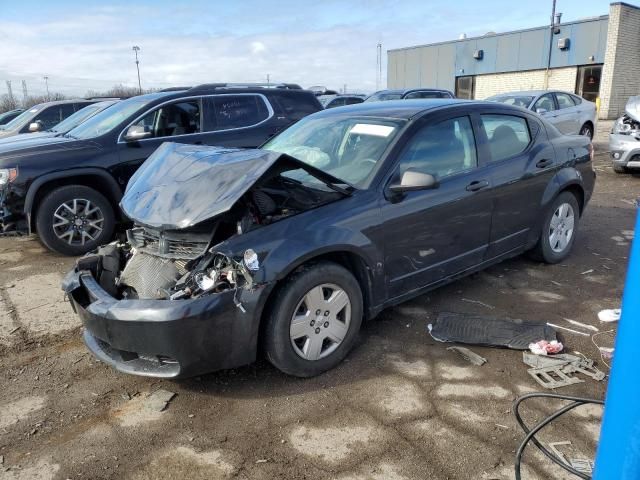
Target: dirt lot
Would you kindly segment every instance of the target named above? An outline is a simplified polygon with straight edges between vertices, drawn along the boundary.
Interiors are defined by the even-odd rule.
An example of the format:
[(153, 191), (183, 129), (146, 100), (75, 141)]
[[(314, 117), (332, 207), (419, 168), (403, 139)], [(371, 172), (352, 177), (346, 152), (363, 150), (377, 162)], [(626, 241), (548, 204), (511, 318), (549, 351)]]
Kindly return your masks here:
[[(357, 347), (340, 367), (315, 379), (301, 380), (283, 376), (266, 362), (179, 382), (145, 379), (123, 375), (92, 359), (81, 342), (79, 324), (59, 288), (60, 278), (74, 261), (46, 252), (34, 238), (0, 238), (0, 479), (200, 478), (215, 479), (333, 478), (342, 479), (512, 479), (513, 455), (522, 436), (509, 409), (516, 395), (540, 389), (527, 373), (518, 351), (474, 347), (489, 362), (481, 367), (470, 365), (430, 337), (425, 326), (442, 311), (466, 312), (567, 324), (562, 318), (570, 318), (608, 330), (595, 316), (599, 310), (619, 305), (635, 218), (634, 200), (640, 196), (640, 177), (615, 175), (609, 167), (602, 142), (598, 144), (596, 193), (583, 219), (573, 255), (563, 264), (549, 267), (520, 257), (387, 311), (364, 327)], [(598, 436), (600, 409), (584, 408), (549, 430), (542, 438), (551, 441), (570, 440), (579, 456), (591, 456)], [(551, 463), (531, 451), (526, 456), (526, 478), (565, 479)], [(578, 351), (594, 360), (607, 372), (590, 338), (568, 333), (560, 335), (569, 352)], [(563, 388), (559, 392), (603, 398), (606, 383), (587, 379), (585, 383)], [(177, 393), (163, 412), (150, 407), (149, 394), (161, 389)], [(551, 405), (538, 403), (529, 418), (546, 412)], [(613, 337), (603, 334), (598, 341), (610, 347)]]

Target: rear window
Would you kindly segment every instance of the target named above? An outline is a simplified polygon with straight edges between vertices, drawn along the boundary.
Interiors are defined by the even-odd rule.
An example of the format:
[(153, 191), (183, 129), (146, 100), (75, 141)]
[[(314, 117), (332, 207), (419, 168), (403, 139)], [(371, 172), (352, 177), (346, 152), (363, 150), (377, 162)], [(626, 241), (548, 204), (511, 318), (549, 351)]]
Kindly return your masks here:
[(204, 125), (205, 131), (215, 131), (249, 127), (260, 123), (268, 118), (270, 114), (267, 106), (262, 96), (250, 94), (243, 94), (241, 95), (219, 95), (204, 98), (204, 112), (205, 120)]
[(316, 112), (320, 110), (316, 97), (312, 94), (304, 94), (296, 95), (287, 94), (283, 95), (275, 95), (272, 97), (278, 104), (282, 112), (289, 118), (296, 121), (308, 115)]

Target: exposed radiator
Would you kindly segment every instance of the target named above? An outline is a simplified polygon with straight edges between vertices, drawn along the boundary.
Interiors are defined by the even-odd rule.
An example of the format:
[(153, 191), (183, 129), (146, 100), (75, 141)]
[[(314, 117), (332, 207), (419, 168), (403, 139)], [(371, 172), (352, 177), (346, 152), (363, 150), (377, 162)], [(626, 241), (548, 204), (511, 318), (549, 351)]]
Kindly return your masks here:
[(163, 290), (167, 290), (174, 286), (177, 280), (181, 277), (181, 273), (174, 261), (147, 254), (143, 252), (136, 251), (126, 265), (120, 277), (120, 285), (126, 285), (134, 289), (137, 293), (139, 298), (144, 299), (164, 298)]

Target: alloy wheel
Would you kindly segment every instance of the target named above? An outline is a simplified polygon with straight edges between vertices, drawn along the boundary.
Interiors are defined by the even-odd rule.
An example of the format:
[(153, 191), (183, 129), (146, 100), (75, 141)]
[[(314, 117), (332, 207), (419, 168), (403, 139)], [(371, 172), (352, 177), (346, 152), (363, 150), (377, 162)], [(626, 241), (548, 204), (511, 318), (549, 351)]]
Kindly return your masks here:
[(347, 293), (337, 285), (328, 283), (319, 285), (311, 289), (302, 297), (295, 310), (290, 323), (290, 340), (296, 354), (306, 360), (315, 361), (326, 357), (335, 351), (343, 341), (349, 330), (351, 319), (351, 302)]
[(104, 214), (100, 208), (87, 199), (76, 198), (61, 204), (55, 211), (53, 215), (53, 229), (57, 238), (73, 246), (84, 245), (88, 241), (94, 241), (99, 237), (103, 230), (104, 222)]
[(556, 253), (563, 253), (570, 243), (573, 236), (575, 223), (575, 213), (573, 207), (568, 203), (563, 203), (558, 206), (551, 219), (549, 229), (549, 243), (552, 250)]

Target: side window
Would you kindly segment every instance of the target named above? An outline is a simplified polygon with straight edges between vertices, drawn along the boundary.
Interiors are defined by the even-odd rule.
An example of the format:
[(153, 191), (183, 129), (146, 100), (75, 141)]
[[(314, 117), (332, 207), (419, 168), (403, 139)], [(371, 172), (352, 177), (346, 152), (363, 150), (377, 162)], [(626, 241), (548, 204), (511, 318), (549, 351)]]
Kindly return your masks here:
[(255, 125), (265, 120), (269, 117), (269, 111), (262, 97), (257, 95), (219, 95), (204, 98), (205, 127), (205, 131), (213, 131), (247, 127)]
[(543, 109), (547, 111), (552, 111), (556, 110), (552, 95), (550, 94), (545, 94), (538, 99), (533, 106), (533, 110), (536, 111), (539, 109)]
[(327, 107), (328, 108), (332, 108), (342, 106), (346, 105), (345, 104), (345, 99), (343, 98), (337, 98), (333, 100), (332, 100)]
[(432, 125), (427, 126), (418, 131), (410, 140), (401, 156), (400, 165), (400, 175), (409, 169), (431, 174), (441, 178), (475, 168), (477, 164), (476, 146), (471, 123), (467, 116), (451, 119)]
[(365, 101), (361, 98), (354, 97), (350, 97), (346, 99), (346, 103), (347, 105), (363, 103), (361, 102)]
[(46, 130), (50, 129), (63, 120), (62, 115), (61, 107), (65, 105), (59, 105), (47, 108), (37, 115), (34, 118), (31, 122), (42, 122), (42, 130)]
[(558, 103), (559, 109), (569, 108), (575, 106), (575, 102), (574, 102), (572, 97), (568, 94), (560, 93), (556, 93), (556, 98)]
[(145, 130), (152, 132), (152, 138), (182, 135), (196, 133), (200, 132), (200, 106), (198, 100), (193, 100), (165, 105), (149, 113), (135, 123), (135, 125), (145, 127)]
[(491, 154), (491, 162), (500, 161), (512, 157), (521, 153), (526, 149), (530, 142), (531, 138), (527, 122), (524, 118), (510, 115), (492, 114), (481, 115), (481, 122), (489, 141), (489, 147)]
[(275, 99), (278, 103), (282, 112), (292, 121), (297, 121), (310, 114), (319, 111), (321, 107), (318, 107), (317, 102), (313, 94), (280, 94), (271, 98)]

